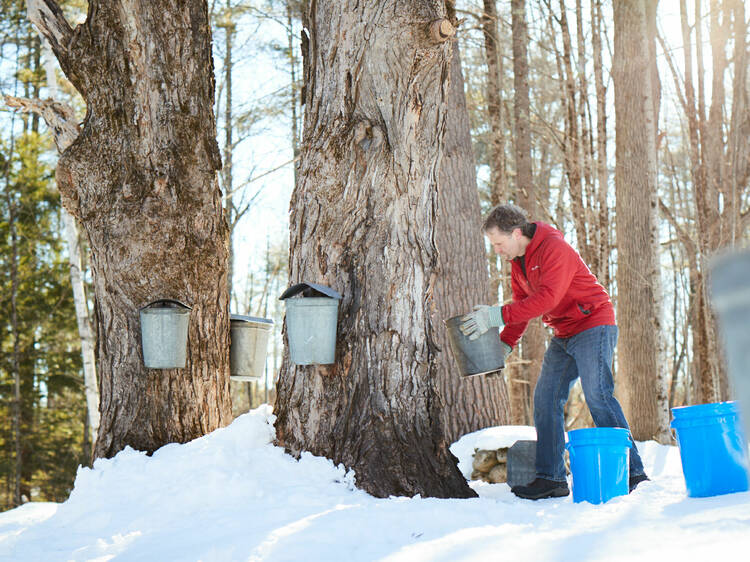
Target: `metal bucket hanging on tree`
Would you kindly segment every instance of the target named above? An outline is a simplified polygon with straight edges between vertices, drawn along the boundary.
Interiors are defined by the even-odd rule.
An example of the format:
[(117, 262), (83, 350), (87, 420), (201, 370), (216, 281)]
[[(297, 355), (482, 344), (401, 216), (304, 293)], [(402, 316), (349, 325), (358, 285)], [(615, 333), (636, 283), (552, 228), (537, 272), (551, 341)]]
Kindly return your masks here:
[(141, 338), (144, 364), (147, 368), (156, 369), (165, 369), (184, 368), (186, 364), (188, 327), (191, 307), (179, 301), (171, 299), (161, 299), (152, 302), (140, 309)]
[(286, 327), (291, 359), (296, 365), (331, 364), (335, 362), (336, 335), (339, 303), (341, 295), (329, 287), (318, 284), (303, 282), (288, 288), (279, 298), (286, 303)]
[(269, 339), (275, 323), (270, 319), (239, 315), (230, 315), (230, 378), (237, 381), (256, 381), (262, 378), (264, 374)]

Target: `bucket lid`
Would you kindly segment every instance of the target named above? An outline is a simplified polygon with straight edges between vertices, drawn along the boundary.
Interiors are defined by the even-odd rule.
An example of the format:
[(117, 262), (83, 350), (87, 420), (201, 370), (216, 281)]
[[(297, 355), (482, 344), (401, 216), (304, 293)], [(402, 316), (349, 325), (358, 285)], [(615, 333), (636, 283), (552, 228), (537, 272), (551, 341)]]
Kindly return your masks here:
[(306, 282), (303, 282), (292, 286), (285, 290), (279, 298), (280, 301), (292, 297), (301, 293), (303, 297), (327, 297), (335, 299), (341, 299), (342, 297), (339, 293), (327, 286), (319, 284)]
[(624, 428), (604, 427), (597, 427), (595, 428), (586, 428), (571, 430), (568, 433), (568, 449), (572, 446), (593, 445), (620, 445), (632, 447), (629, 436), (629, 430)]
[(701, 404), (671, 408), (673, 419), (670, 425), (673, 427), (681, 425), (695, 423), (711, 423), (714, 418), (739, 414), (739, 404), (735, 401)]
[(230, 317), (230, 322), (245, 323), (257, 323), (273, 325), (274, 323), (273, 319), (269, 319), (258, 317), (248, 316), (244, 315), (232, 314)]
[(175, 299), (170, 299), (167, 298), (163, 299), (158, 299), (151, 302), (140, 308), (140, 310), (155, 309), (181, 309), (192, 310), (192, 307), (182, 302)]

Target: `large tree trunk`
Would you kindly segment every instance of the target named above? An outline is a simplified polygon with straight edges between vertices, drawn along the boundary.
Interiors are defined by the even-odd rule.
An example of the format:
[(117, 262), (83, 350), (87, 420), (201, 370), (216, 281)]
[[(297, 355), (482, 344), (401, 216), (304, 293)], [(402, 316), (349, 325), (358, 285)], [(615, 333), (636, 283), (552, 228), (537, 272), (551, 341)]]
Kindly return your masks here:
[[(460, 55), (455, 44), (452, 61), (443, 154), (439, 182), (439, 204), (436, 225), (436, 242), (439, 250), (438, 273), (434, 291), (438, 320), (469, 312), (475, 304), (495, 302), (496, 296), (490, 295), (487, 273), (487, 264), (481, 232), (481, 219), (469, 119), (464, 91)], [(502, 376), (462, 378), (451, 354), (446, 330), (439, 323), (435, 337), (437, 345), (444, 352), (439, 355), (439, 384), (443, 401), (442, 418), (446, 439), (450, 443), (467, 433), (489, 426), (507, 424), (509, 420), (509, 408), (506, 386)]]
[(659, 271), (657, 255), (658, 241), (654, 226), (656, 207), (656, 88), (653, 81), (652, 54), (649, 43), (648, 20), (654, 17), (653, 6), (647, 7), (648, 0), (615, 4), (615, 48), (613, 61), (616, 119), (616, 196), (618, 267), (618, 324), (620, 328), (618, 351), (618, 375), (623, 382), (624, 408), (635, 439), (668, 439), (668, 428), (663, 425), (666, 418), (660, 410), (667, 402), (665, 383), (662, 374), (664, 366), (659, 364), (661, 335), (659, 331), (660, 306)]
[(443, 329), (433, 310), (439, 257), (436, 245), (437, 191), (448, 100), (451, 47), (430, 24), (447, 14), (443, 3), (424, 0), (406, 6), (386, 0), (350, 4), (326, 0), (310, 4), (305, 28), (310, 32), (305, 56), (305, 128), (298, 183), (292, 195), (290, 223), (290, 283), (308, 281), (328, 284), (344, 295), (340, 304), (336, 361), (333, 365), (296, 366), (286, 357), (281, 369), (275, 410), (278, 443), (295, 455), (307, 450), (354, 469), (358, 485), (375, 496), (419, 494), (440, 497), (469, 497), (475, 495), (458, 470), (444, 437), (437, 386), (439, 363), (436, 332)]
[[(205, 0), (191, 0), (177, 5), (163, 0), (104, 2), (90, 0), (87, 21), (72, 31), (53, 0), (29, 0), (29, 16), (50, 42), (63, 70), (87, 102), (87, 115), (80, 135), (59, 160), (56, 177), (65, 207), (80, 220), (87, 233), (91, 250), (97, 325), (97, 350), (101, 387), (101, 423), (94, 456), (111, 456), (127, 446), (152, 452), (168, 442), (187, 442), (231, 421), (228, 362), (229, 332), (229, 300), (227, 288), (228, 227), (224, 218), (216, 175), (220, 162), (213, 111), (214, 88), (210, 30)], [(188, 358), (186, 369), (150, 370), (143, 365), (140, 337), (139, 308), (161, 298), (176, 299), (192, 306), (188, 338)]]

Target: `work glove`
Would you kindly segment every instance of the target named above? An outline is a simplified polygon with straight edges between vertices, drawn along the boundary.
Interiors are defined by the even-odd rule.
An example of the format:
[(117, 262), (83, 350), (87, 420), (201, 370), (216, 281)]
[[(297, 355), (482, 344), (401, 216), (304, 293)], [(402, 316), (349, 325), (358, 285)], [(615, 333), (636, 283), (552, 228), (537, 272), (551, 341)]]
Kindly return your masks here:
[(503, 361), (505, 364), (505, 361), (510, 353), (511, 353), (512, 349), (508, 344), (501, 340), (501, 346), (503, 354)]
[(504, 324), (500, 306), (476, 305), (474, 311), (462, 317), (462, 323), (459, 328), (464, 335), (468, 336), (470, 340), (474, 340), (478, 338), (483, 334), (491, 327), (496, 327), (501, 328)]

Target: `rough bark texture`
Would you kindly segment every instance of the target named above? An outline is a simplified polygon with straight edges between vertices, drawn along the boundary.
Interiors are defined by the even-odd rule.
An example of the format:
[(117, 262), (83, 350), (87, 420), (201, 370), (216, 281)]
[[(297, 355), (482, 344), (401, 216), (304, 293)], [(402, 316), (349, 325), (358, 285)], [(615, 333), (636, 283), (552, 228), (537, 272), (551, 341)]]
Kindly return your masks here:
[[(64, 207), (82, 222), (91, 248), (97, 330), (97, 357), (101, 383), (101, 423), (94, 456), (111, 457), (127, 445), (150, 452), (169, 442), (187, 442), (231, 421), (228, 357), (229, 339), (229, 300), (227, 286), (228, 231), (216, 177), (220, 162), (213, 111), (214, 90), (211, 38), (206, 1), (192, 0), (178, 4), (162, 1), (89, 2), (87, 20), (72, 31), (53, 0), (29, 0), (29, 16), (49, 41), (65, 73), (87, 102), (87, 114), (80, 135), (61, 157), (56, 172)], [(189, 326), (187, 367), (180, 370), (147, 370), (143, 364), (140, 339), (139, 308), (162, 297), (176, 299), (192, 306)]]
[(602, 56), (602, 37), (603, 31), (602, 0), (593, 0), (591, 17), (592, 25), (592, 41), (597, 110), (596, 143), (596, 173), (598, 181), (598, 222), (596, 230), (596, 236), (598, 240), (598, 259), (599, 269), (594, 271), (600, 283), (609, 291), (610, 287), (610, 278), (609, 269), (611, 244), (609, 234), (610, 233), (608, 195), (609, 190), (607, 156), (607, 119), (606, 110), (607, 88), (604, 79)]
[[(498, 29), (498, 18), (496, 0), (483, 0), (484, 11), (481, 20), (487, 68), (486, 92), (487, 106), (487, 114), (490, 132), (490, 156), (489, 160), (490, 172), (490, 203), (493, 208), (510, 198), (505, 149), (505, 133), (503, 115), (503, 60), (500, 56), (500, 37)], [(492, 299), (498, 298), (500, 286), (506, 284), (508, 289), (503, 288), (503, 295), (509, 294), (509, 269), (490, 248), (487, 257), (490, 269), (490, 294)], [(506, 375), (510, 369), (506, 369)]]
[[(540, 205), (539, 200), (540, 190), (534, 182), (532, 173), (531, 154), (530, 105), (527, 51), (528, 37), (526, 19), (526, 0), (511, 0), (514, 85), (514, 123), (515, 137), (514, 141), (516, 173), (516, 202), (528, 212), (531, 220), (539, 220)], [(513, 422), (517, 424), (531, 424), (533, 419), (533, 391), (540, 371), (545, 348), (545, 331), (539, 318), (530, 321), (520, 346), (521, 361), (509, 368), (509, 382)]]
[(438, 199), (437, 185), (445, 128), (452, 44), (448, 41), (435, 42), (430, 35), (431, 23), (447, 14), (443, 2), (422, 0), (409, 5), (383, 0), (353, 4), (327, 0), (310, 3), (305, 26), (309, 33), (305, 58), (305, 126), (298, 184), (292, 194), (290, 224), (290, 284), (304, 280), (326, 284), (341, 292), (335, 365), (324, 366), (295, 366), (286, 357), (281, 370), (275, 411), (278, 443), (295, 455), (306, 450), (356, 470), (357, 485), (375, 496), (419, 494), (440, 497), (469, 497), (475, 495), (459, 472), (444, 437), (437, 386), (439, 352), (435, 342), (441, 319), (435, 317), (433, 293), (438, 272), (438, 251), (435, 242)]
[(615, 48), (613, 62), (616, 120), (616, 196), (618, 267), (618, 323), (620, 330), (618, 349), (618, 375), (625, 385), (621, 385), (625, 411), (635, 438), (641, 440), (660, 438), (668, 428), (660, 427), (660, 405), (666, 403), (665, 387), (660, 380), (658, 319), (660, 312), (658, 279), (659, 272), (654, 234), (656, 191), (656, 121), (651, 51), (649, 47), (647, 18), (654, 15), (647, 6), (647, 0), (615, 4)]
[[(439, 204), (436, 225), (436, 241), (439, 252), (438, 271), (434, 292), (438, 320), (469, 312), (475, 304), (494, 303), (494, 298), (490, 293), (481, 227), (481, 217), (468, 112), (466, 106), (460, 56), (455, 44), (452, 62), (443, 154), (439, 182)], [(442, 324), (437, 322), (436, 343), (442, 351), (439, 356), (439, 384), (443, 401), (442, 418), (446, 439), (450, 443), (467, 433), (489, 426), (508, 424), (510, 419), (507, 391), (503, 376), (462, 377), (452, 356), (446, 330)]]

